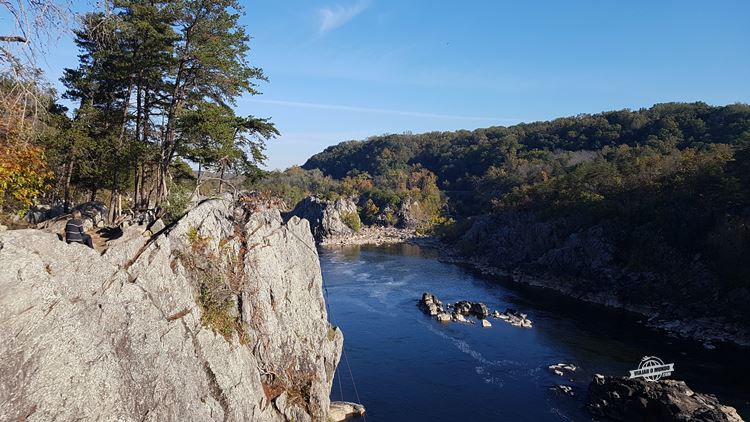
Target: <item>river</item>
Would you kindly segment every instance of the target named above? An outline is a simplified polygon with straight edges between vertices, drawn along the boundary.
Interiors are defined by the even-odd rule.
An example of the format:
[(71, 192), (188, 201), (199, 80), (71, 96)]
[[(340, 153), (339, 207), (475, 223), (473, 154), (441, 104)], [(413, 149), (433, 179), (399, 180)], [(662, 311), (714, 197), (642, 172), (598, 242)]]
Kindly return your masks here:
[[(625, 375), (646, 355), (660, 357), (664, 362), (676, 364), (673, 378), (685, 380), (696, 391), (716, 394), (722, 402), (736, 407), (744, 419), (750, 418), (750, 366), (747, 351), (724, 346), (709, 351), (696, 343), (674, 339), (638, 324), (637, 316), (564, 298), (537, 288), (507, 285), (462, 266), (439, 262), (434, 251), (412, 245), (397, 245), (384, 247), (320, 248), (321, 265), (330, 309), (329, 319), (344, 331), (346, 353), (339, 367), (331, 396), (333, 400), (361, 401), (367, 407), (367, 421), (544, 421), (591, 420), (584, 408), (587, 387), (594, 374)], [(454, 322), (445, 325), (423, 314), (415, 305), (425, 290), (434, 293), (446, 304), (462, 299), (485, 302), (491, 310), (511, 307), (528, 314), (535, 326), (531, 329), (518, 328), (492, 318), (492, 328)], [(560, 377), (547, 370), (548, 366), (559, 362), (572, 363), (581, 368), (571, 376)], [(550, 389), (557, 384), (572, 385), (574, 396), (567, 396)]]

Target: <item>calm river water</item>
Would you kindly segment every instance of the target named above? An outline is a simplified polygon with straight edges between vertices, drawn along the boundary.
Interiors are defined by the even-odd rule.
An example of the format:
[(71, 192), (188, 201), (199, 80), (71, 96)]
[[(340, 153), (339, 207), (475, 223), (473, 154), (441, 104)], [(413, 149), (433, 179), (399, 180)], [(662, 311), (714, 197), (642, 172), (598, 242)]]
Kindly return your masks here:
[[(750, 366), (747, 351), (723, 347), (709, 351), (695, 343), (676, 340), (642, 327), (632, 315), (570, 300), (536, 289), (505, 285), (463, 267), (437, 261), (433, 251), (409, 245), (386, 247), (355, 247), (320, 250), (321, 264), (333, 323), (341, 327), (345, 337), (345, 348), (354, 383), (343, 358), (333, 387), (332, 400), (356, 401), (358, 396), (367, 408), (367, 421), (532, 421), (591, 420), (583, 407), (587, 386), (594, 374), (627, 375), (644, 355), (657, 356), (667, 363), (675, 362), (674, 378), (686, 380), (694, 390), (716, 394), (724, 403), (736, 406), (744, 419), (750, 419)], [(425, 290), (434, 293), (446, 304), (462, 299), (485, 302), (491, 310), (512, 307), (528, 314), (534, 325), (534, 329), (520, 329), (493, 318), (491, 328), (459, 323), (442, 324), (424, 315), (415, 305)], [(551, 373), (546, 367), (557, 362), (573, 363), (580, 368), (572, 377), (560, 377)], [(549, 389), (557, 384), (571, 385), (575, 396), (565, 396)]]

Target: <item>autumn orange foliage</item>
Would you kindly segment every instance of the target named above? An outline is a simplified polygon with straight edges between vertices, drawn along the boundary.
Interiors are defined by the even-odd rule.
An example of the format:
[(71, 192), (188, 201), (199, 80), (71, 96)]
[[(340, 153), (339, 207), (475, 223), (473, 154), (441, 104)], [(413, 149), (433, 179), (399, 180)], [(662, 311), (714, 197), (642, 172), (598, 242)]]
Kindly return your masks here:
[(34, 199), (41, 195), (49, 186), (49, 182), (52, 177), (52, 173), (48, 168), (43, 149), (32, 145), (13, 145), (7, 142), (0, 141), (0, 208), (8, 204), (19, 205), (24, 209), (33, 204)]

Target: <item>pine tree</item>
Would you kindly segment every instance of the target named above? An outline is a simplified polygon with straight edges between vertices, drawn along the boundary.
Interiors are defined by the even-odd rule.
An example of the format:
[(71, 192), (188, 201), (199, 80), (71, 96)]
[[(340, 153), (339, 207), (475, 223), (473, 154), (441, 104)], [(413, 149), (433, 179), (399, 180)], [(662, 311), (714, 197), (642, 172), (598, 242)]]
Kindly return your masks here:
[(237, 2), (226, 0), (170, 2), (115, 1), (111, 14), (96, 13), (87, 15), (81, 28), (75, 32), (80, 52), (78, 69), (66, 69), (63, 81), (67, 89), (65, 97), (80, 101), (75, 119), (81, 119), (83, 110), (97, 115), (96, 138), (107, 145), (103, 159), (109, 179), (111, 221), (119, 216), (121, 191), (132, 187), (132, 203), (135, 208), (149, 206), (151, 190), (146, 195), (149, 172), (157, 204), (167, 199), (171, 167), (181, 153), (204, 169), (208, 167), (223, 172), (229, 170), (258, 175), (257, 165), (263, 160), (264, 141), (278, 133), (267, 119), (236, 116), (230, 108), (236, 98), (245, 93), (257, 94), (255, 82), (266, 79), (261, 69), (251, 66), (247, 60), (249, 37), (238, 21), (240, 8)]
[(245, 117), (236, 116), (231, 108), (204, 101), (196, 109), (184, 111), (180, 117), (178, 126), (180, 154), (199, 165), (199, 175), (196, 184), (197, 190), (202, 180), (202, 171), (207, 170), (219, 172), (219, 192), (223, 190), (225, 172), (232, 170), (251, 178), (258, 177), (258, 167), (266, 158), (263, 152), (266, 140), (276, 136), (278, 132), (268, 120), (251, 116)]
[(236, 98), (245, 93), (257, 94), (256, 81), (267, 80), (261, 69), (250, 65), (247, 59), (249, 37), (238, 21), (241, 8), (236, 0), (216, 0), (212, 1), (186, 0), (180, 3), (181, 8), (176, 23), (180, 37), (176, 47), (176, 70), (174, 79), (170, 81), (171, 92), (166, 113), (167, 125), (161, 148), (159, 172), (158, 197), (162, 201), (168, 193), (166, 178), (169, 166), (180, 146), (180, 139), (176, 136), (177, 122), (182, 111), (187, 107), (205, 102), (212, 102), (219, 105), (232, 104)]

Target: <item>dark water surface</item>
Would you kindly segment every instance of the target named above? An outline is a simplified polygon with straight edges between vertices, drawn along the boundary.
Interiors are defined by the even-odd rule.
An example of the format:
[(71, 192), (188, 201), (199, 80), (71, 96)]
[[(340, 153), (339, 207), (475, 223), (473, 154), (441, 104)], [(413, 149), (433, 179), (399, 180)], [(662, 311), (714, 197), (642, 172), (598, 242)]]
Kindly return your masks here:
[[(432, 251), (409, 245), (387, 247), (352, 247), (340, 249), (321, 249), (320, 257), (333, 323), (341, 327), (345, 337), (345, 349), (356, 385), (356, 391), (343, 358), (333, 388), (332, 399), (354, 401), (359, 397), (368, 410), (367, 421), (534, 421), (591, 420), (583, 408), (587, 386), (594, 374), (627, 375), (645, 355), (657, 356), (667, 363), (676, 363), (673, 378), (685, 380), (696, 391), (716, 394), (724, 403), (736, 406), (744, 419), (750, 418), (750, 368), (747, 351), (723, 347), (710, 351), (695, 343), (676, 340), (640, 326), (633, 315), (571, 300), (537, 289), (505, 285), (460, 266), (439, 262)], [(535, 326), (531, 329), (520, 329), (493, 318), (491, 328), (459, 323), (442, 324), (422, 314), (415, 304), (425, 290), (434, 293), (446, 304), (462, 299), (485, 302), (491, 310), (512, 307), (528, 314)], [(571, 380), (552, 374), (546, 367), (557, 362), (572, 363), (580, 367)], [(573, 386), (575, 394), (572, 398), (550, 390), (556, 383)]]

